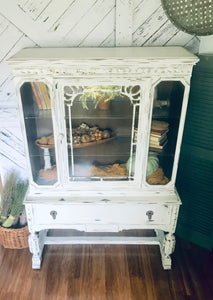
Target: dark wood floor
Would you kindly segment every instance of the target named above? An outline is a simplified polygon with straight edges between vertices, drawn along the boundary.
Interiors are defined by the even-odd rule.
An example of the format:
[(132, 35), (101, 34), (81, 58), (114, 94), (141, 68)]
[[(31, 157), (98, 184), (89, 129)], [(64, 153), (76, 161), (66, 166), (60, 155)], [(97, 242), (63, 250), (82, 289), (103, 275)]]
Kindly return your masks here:
[(171, 271), (164, 271), (162, 268), (159, 250), (158, 246), (118, 245), (68, 245), (60, 246), (50, 245), (45, 247), (43, 263), (40, 270), (31, 270), (31, 255), (28, 249), (20, 250), (8, 250), (0, 246), (0, 300), (29, 300), (64, 300), (68, 299), (95, 300), (154, 300), (180, 300), (184, 299), (201, 300), (213, 300), (213, 253), (201, 248), (178, 239), (173, 257), (173, 267)]

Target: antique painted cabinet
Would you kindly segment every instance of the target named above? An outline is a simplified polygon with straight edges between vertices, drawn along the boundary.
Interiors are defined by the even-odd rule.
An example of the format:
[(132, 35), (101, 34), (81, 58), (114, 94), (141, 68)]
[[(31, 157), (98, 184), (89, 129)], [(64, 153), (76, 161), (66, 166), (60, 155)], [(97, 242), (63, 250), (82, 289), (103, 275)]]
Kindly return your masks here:
[[(29, 174), (29, 189), (25, 202), (30, 233), (29, 240), (33, 268), (40, 268), (43, 248), (45, 244), (77, 244), (81, 243), (112, 244), (159, 244), (164, 269), (171, 269), (171, 257), (175, 244), (175, 231), (179, 207), (181, 203), (175, 185), (178, 162), (193, 65), (198, 61), (197, 57), (180, 47), (130, 48), (42, 48), (24, 49), (8, 60), (13, 69), (18, 100)], [(48, 229), (72, 229), (89, 232), (99, 232), (99, 236), (48, 236)], [(110, 236), (105, 234), (130, 229), (149, 229), (155, 231), (155, 236)], [(100, 103), (109, 104), (109, 108), (102, 108)]]

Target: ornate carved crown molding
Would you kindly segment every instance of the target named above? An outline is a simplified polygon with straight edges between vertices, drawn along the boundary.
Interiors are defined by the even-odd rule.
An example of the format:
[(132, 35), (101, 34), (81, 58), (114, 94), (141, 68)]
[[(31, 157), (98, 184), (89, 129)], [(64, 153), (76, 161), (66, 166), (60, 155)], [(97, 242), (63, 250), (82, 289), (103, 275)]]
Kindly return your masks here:
[(112, 66), (108, 65), (104, 66), (94, 66), (89, 65), (85, 66), (72, 65), (64, 66), (35, 66), (30, 64), (24, 67), (17, 66), (14, 70), (14, 75), (23, 77), (24, 76), (34, 76), (38, 75), (41, 79), (41, 76), (49, 76), (54, 78), (67, 77), (83, 77), (87, 76), (92, 77), (106, 77), (109, 75), (112, 77), (129, 77), (129, 78), (137, 76), (138, 77), (153, 77), (160, 76), (158, 77), (166, 76), (181, 77), (191, 75), (192, 65), (190, 64), (183, 64), (159, 65), (155, 65), (153, 68), (153, 65), (143, 65), (137, 64), (129, 66), (128, 65), (118, 66)]

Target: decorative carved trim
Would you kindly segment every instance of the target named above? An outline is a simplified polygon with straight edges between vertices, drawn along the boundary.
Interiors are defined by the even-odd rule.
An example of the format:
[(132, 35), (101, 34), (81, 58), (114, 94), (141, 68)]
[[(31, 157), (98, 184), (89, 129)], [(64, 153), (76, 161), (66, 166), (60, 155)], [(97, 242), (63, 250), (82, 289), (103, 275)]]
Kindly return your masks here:
[(27, 216), (28, 226), (29, 232), (32, 232), (30, 233), (34, 232), (33, 227), (33, 214), (32, 205), (25, 205), (26, 214)]
[(32, 252), (34, 256), (36, 256), (40, 257), (40, 253), (39, 240), (38, 233), (34, 233), (36, 232), (32, 233), (31, 233), (28, 240), (29, 242), (29, 247), (31, 254)]
[(28, 239), (29, 243), (29, 247), (30, 251), (33, 255), (32, 260), (32, 265), (33, 269), (39, 269), (41, 264), (41, 259), (44, 245), (44, 241), (48, 231), (49, 230), (45, 229), (39, 232), (32, 232), (29, 237)]
[[(100, 89), (100, 90), (87, 89), (87, 86), (83, 86), (65, 85), (64, 88), (63, 94), (64, 100), (67, 106), (72, 106), (73, 102), (78, 95), (81, 95), (85, 93), (85, 92), (98, 91), (103, 92), (104, 94), (105, 90), (107, 93), (109, 90)], [(123, 97), (124, 96), (128, 97), (132, 104), (135, 104), (140, 102), (140, 100), (142, 100), (142, 90), (140, 86), (138, 85), (131, 86), (127, 85), (128, 86), (119, 86), (121, 87), (117, 90), (116, 91), (120, 93)], [(112, 90), (113, 93), (116, 90)]]
[(163, 243), (162, 248), (164, 253), (166, 257), (168, 257), (174, 252), (175, 246), (175, 236), (173, 234), (169, 233), (167, 235), (166, 233)]
[(175, 77), (177, 76), (181, 76), (181, 78), (190, 76), (192, 68), (191, 64), (187, 64), (181, 65), (182, 64), (160, 65), (156, 64), (156, 65), (149, 64), (149, 67), (137, 66), (141, 64), (137, 62), (135, 65), (127, 66), (129, 65), (123, 66), (96, 66), (92, 67), (91, 65), (85, 66), (74, 66), (76, 65), (65, 66), (57, 67), (59, 66), (49, 68), (48, 66), (35, 67), (31, 65), (30, 67), (28, 66), (20, 68), (18, 67), (14, 69), (14, 75), (17, 76), (31, 75), (36, 76), (38, 75), (40, 79), (43, 76), (64, 77), (82, 77), (89, 76), (93, 77), (98, 75), (99, 76), (108, 77), (107, 74), (113, 75), (117, 77), (125, 75), (128, 75), (129, 79), (131, 77), (139, 76), (141, 78), (145, 76), (148, 77), (155, 76), (171, 76)]

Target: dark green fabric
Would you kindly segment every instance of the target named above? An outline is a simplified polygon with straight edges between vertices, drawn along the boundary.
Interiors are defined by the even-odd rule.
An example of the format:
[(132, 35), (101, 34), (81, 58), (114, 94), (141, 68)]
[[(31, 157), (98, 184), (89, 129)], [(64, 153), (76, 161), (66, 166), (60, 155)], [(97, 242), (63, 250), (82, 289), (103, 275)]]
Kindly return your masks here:
[(207, 56), (199, 55), (200, 61), (194, 68), (192, 75), (190, 94), (182, 144), (176, 185), (182, 201), (177, 225), (176, 234), (181, 237), (210, 250), (213, 248), (213, 56)]

